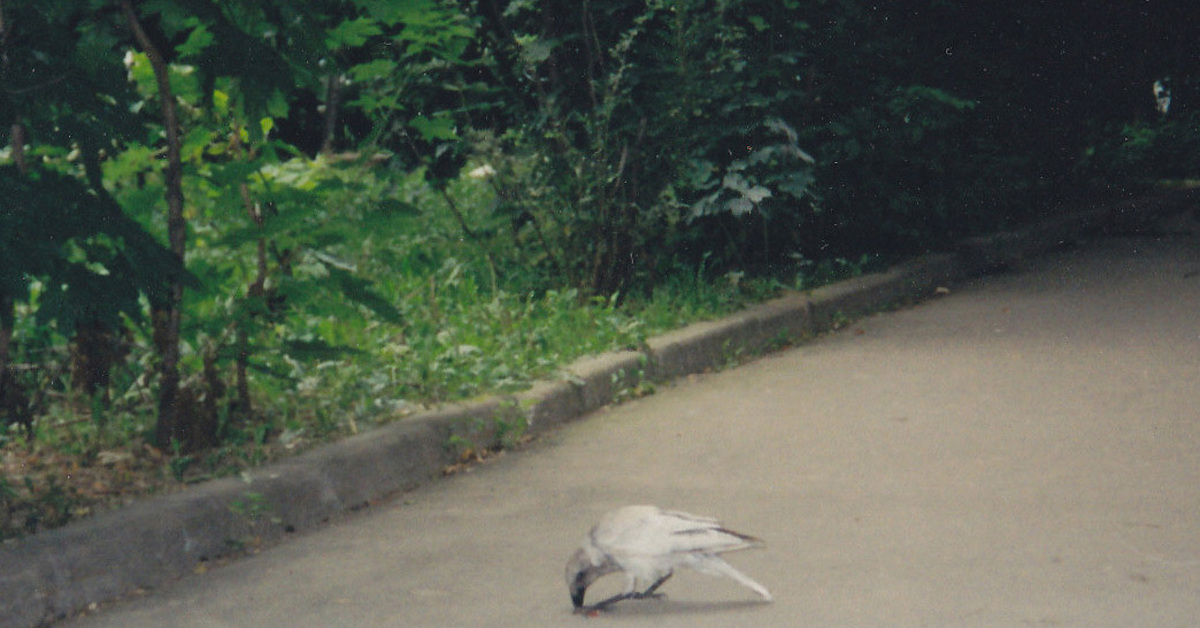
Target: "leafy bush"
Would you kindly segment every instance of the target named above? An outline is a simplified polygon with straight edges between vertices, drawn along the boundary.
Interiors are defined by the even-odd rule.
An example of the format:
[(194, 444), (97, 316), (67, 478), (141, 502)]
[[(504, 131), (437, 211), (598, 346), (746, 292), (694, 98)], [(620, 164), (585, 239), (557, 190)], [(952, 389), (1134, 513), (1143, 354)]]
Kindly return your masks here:
[(1110, 178), (1152, 180), (1168, 178), (1187, 179), (1200, 176), (1200, 115), (1192, 112), (1127, 123), (1099, 138), (1096, 146), (1088, 150), (1086, 159), (1081, 165), (1089, 174)]
[(628, 290), (634, 283), (662, 275), (674, 251), (663, 250), (666, 243), (688, 239), (687, 232), (704, 229), (711, 215), (775, 214), (779, 221), (802, 205), (811, 182), (811, 160), (797, 143), (797, 133), (779, 114), (777, 105), (793, 91), (769, 79), (796, 60), (785, 51), (755, 48), (751, 42), (771, 26), (750, 2), (650, 2), (634, 10), (622, 1), (586, 3), (579, 11), (554, 4), (534, 5), (516, 3), (484, 25), (483, 35), (515, 65), (497, 65), (498, 82), (507, 88), (508, 113), (518, 125), (517, 130), (484, 145), (484, 160), (498, 171), (499, 212), (508, 219), (522, 249), (549, 282), (559, 277), (591, 294), (608, 295)]

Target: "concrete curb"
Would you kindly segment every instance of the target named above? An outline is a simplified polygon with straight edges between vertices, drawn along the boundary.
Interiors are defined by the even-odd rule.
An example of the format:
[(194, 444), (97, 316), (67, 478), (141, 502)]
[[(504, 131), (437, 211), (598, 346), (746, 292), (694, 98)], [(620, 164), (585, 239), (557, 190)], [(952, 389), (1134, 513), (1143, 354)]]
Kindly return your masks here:
[(20, 628), (43, 625), (101, 603), (191, 574), (208, 561), (236, 555), (246, 544), (267, 545), (431, 480), (457, 459), (450, 442), (492, 444), (512, 428), (541, 433), (613, 402), (645, 381), (663, 381), (725, 365), (743, 355), (757, 353), (831, 329), (843, 321), (903, 302), (920, 301), (950, 283), (997, 268), (1017, 266), (1024, 260), (1068, 243), (1088, 232), (1136, 229), (1169, 211), (1180, 211), (1195, 200), (1184, 192), (1123, 201), (1094, 210), (1063, 215), (1023, 230), (963, 241), (955, 254), (928, 255), (878, 273), (855, 278), (802, 294), (789, 294), (716, 321), (699, 323), (649, 340), (643, 350), (615, 352), (584, 358), (566, 368), (563, 381), (538, 381), (530, 390), (473, 403), (455, 405), (389, 425), (256, 470), (243, 477), (208, 482), (187, 491), (143, 502), (0, 547), (0, 625)]

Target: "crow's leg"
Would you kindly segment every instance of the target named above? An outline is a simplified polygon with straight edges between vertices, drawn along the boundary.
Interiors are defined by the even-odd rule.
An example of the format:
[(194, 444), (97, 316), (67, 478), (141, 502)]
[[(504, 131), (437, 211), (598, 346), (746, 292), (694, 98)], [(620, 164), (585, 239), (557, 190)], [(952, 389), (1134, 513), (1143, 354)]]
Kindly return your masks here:
[(624, 592), (590, 605), (582, 606), (575, 609), (574, 614), (586, 614), (595, 611), (600, 611), (604, 610), (611, 605), (622, 600), (639, 597), (638, 594), (630, 592)]
[(632, 595), (634, 599), (656, 598), (663, 597), (664, 594), (656, 594), (655, 591), (667, 580), (673, 575), (673, 572), (669, 572), (660, 578), (651, 585), (643, 592)]
[(631, 599), (662, 598), (664, 594), (654, 592), (671, 577), (672, 573), (668, 573), (653, 583), (644, 592), (627, 591), (613, 596), (591, 605), (578, 607), (574, 612), (577, 614), (585, 614), (595, 611), (603, 611), (609, 606), (622, 600)]

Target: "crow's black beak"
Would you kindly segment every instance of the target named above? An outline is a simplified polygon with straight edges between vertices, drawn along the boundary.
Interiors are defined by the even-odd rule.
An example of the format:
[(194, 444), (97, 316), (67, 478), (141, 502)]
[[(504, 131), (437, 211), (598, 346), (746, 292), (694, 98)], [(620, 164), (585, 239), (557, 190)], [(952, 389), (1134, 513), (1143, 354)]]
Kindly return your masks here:
[(577, 611), (582, 608), (587, 588), (590, 583), (588, 577), (588, 572), (584, 570), (577, 573), (569, 586), (570, 594), (574, 607)]

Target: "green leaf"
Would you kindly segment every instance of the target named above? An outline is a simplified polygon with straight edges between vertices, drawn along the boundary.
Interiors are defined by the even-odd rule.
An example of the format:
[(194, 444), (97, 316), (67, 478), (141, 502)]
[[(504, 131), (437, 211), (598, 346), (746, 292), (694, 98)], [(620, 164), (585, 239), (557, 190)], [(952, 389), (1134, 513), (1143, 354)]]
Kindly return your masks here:
[(432, 0), (355, 0), (355, 4), (361, 7), (379, 21), (389, 26), (393, 26), (400, 23), (412, 21), (416, 17), (440, 9)]
[(212, 145), (215, 138), (215, 131), (209, 127), (203, 126), (197, 126), (187, 133), (182, 142), (181, 149), (181, 157), (184, 162), (198, 162), (202, 161), (206, 153)]
[(320, 340), (306, 340), (292, 339), (284, 342), (286, 352), (293, 357), (308, 361), (322, 361), (339, 359), (349, 355), (358, 355), (364, 353), (360, 350), (352, 347), (333, 345)]
[(193, 18), (188, 21), (195, 26), (184, 42), (176, 47), (177, 52), (182, 59), (192, 55), (198, 55), (214, 42), (215, 37), (199, 19)]
[(262, 167), (257, 161), (234, 161), (212, 167), (210, 179), (215, 186), (222, 187), (232, 187), (245, 182)]
[(409, 124), (421, 135), (422, 139), (427, 141), (446, 140), (458, 140), (454, 120), (447, 117), (440, 117), (431, 119), (424, 116), (419, 115), (410, 120)]
[(369, 17), (360, 17), (346, 20), (328, 32), (326, 43), (331, 50), (364, 46), (370, 38), (379, 35), (383, 32), (376, 19)]
[(155, 95), (158, 91), (155, 74), (147, 56), (142, 52), (134, 52), (129, 55), (128, 62), (129, 75), (131, 80), (138, 86), (138, 91), (144, 94)]
[(369, 62), (352, 66), (348, 71), (352, 79), (357, 82), (365, 82), (380, 79), (384, 79), (390, 77), (396, 73), (397, 67), (397, 63), (387, 59), (377, 59)]
[(213, 105), (217, 112), (223, 115), (227, 115), (229, 111), (229, 95), (227, 92), (217, 89), (213, 91), (212, 99)]
[(532, 36), (518, 39), (521, 47), (521, 60), (527, 64), (534, 65), (547, 61), (555, 48), (562, 43), (561, 40), (537, 38)]
[[(287, 95), (282, 89), (276, 89), (271, 93), (266, 106), (266, 112), (272, 117), (279, 119), (286, 118), (289, 112), (289, 107)], [(264, 129), (264, 136), (270, 130)]]
[(322, 260), (331, 277), (336, 281), (338, 287), (346, 297), (370, 310), (386, 322), (397, 324), (403, 323), (403, 317), (399, 310), (391, 303), (371, 289), (371, 283), (354, 275), (350, 272), (326, 261)]

